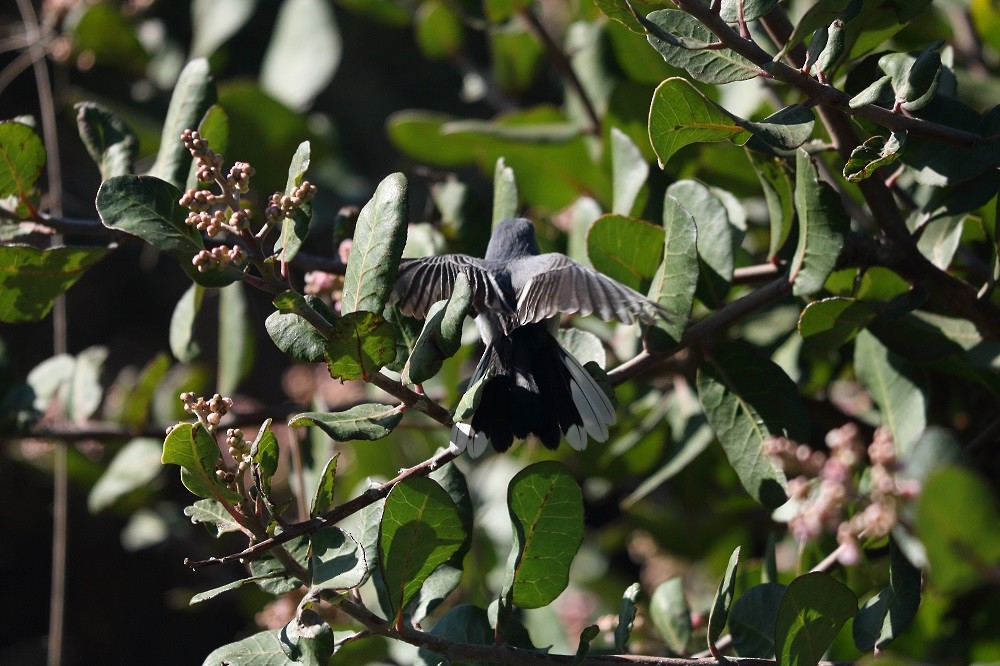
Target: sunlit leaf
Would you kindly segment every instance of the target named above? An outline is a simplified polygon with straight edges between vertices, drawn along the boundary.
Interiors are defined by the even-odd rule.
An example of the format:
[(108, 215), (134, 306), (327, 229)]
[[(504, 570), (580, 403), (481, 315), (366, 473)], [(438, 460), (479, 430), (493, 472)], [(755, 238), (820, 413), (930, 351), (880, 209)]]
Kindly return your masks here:
[(857, 614), (857, 598), (849, 588), (825, 572), (811, 572), (798, 577), (789, 584), (781, 598), (775, 626), (775, 646), (778, 663), (784, 666), (815, 666), (822, 658), (843, 625)]
[(549, 604), (565, 589), (568, 582), (570, 565), (582, 541), (583, 533), (583, 507), (580, 487), (563, 465), (553, 460), (534, 464), (519, 472), (509, 483), (507, 497), (508, 508), (514, 531), (514, 540), (506, 568), (503, 597), (511, 599), (514, 605), (524, 608), (537, 608)]

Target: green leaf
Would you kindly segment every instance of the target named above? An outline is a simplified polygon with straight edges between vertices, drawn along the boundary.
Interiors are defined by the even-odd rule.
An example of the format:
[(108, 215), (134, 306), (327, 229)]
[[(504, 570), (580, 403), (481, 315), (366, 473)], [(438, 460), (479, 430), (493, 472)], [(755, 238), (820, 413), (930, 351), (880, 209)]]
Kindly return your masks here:
[(883, 76), (873, 82), (849, 100), (849, 107), (853, 109), (859, 108), (866, 105), (891, 106), (893, 97), (892, 82), (890, 76)]
[(373, 441), (387, 436), (401, 421), (403, 414), (397, 406), (374, 403), (368, 403), (355, 406), (345, 411), (328, 413), (318, 412), (301, 413), (291, 417), (288, 424), (293, 427), (316, 426), (332, 438), (338, 441), (362, 440)]
[(405, 244), (407, 217), (407, 182), (404, 175), (396, 173), (385, 178), (378, 186), (372, 199), (364, 206), (359, 215), (345, 277), (341, 307), (342, 314), (346, 315), (359, 311), (382, 312), (392, 289), (402, 251)]
[(311, 534), (312, 590), (338, 590), (356, 587), (362, 583), (368, 571), (365, 553), (358, 543), (349, 535), (338, 528), (330, 526), (323, 528)]
[(424, 582), (437, 567), (449, 560), (465, 541), (466, 535), (456, 506), (446, 491), (433, 480), (421, 477), (410, 477), (394, 486), (385, 501), (378, 539), (379, 567), (386, 587), (391, 608), (400, 617), (404, 608), (417, 593)]
[(588, 653), (590, 648), (590, 644), (601, 632), (600, 628), (596, 624), (592, 624), (583, 629), (580, 635), (577, 649), (575, 654), (573, 663), (581, 663)]
[(929, 389), (926, 376), (921, 369), (890, 351), (869, 332), (861, 331), (856, 338), (854, 359), (855, 371), (861, 383), (869, 392), (879, 408), (883, 423), (892, 433), (898, 455), (903, 455), (926, 426)]
[(75, 284), (85, 271), (102, 259), (108, 253), (108, 248), (60, 247), (39, 249), (25, 245), (2, 245), (0, 249), (0, 321), (11, 323), (39, 321), (45, 318), (53, 307), (56, 298)]
[(652, 595), (649, 602), (651, 619), (657, 630), (666, 643), (672, 653), (682, 655), (687, 653), (687, 647), (691, 637), (691, 628), (690, 609), (684, 595), (682, 578), (674, 577), (659, 585)]
[(853, 149), (850, 156), (843, 169), (843, 175), (849, 182), (859, 182), (873, 175), (878, 168), (894, 163), (898, 159), (905, 143), (906, 134), (894, 132), (890, 136), (876, 135), (870, 137), (861, 145)]
[(587, 139), (582, 135), (579, 125), (570, 123), (564, 113), (552, 106), (542, 106), (504, 114), (491, 122), (453, 122), (455, 118), (430, 112), (403, 111), (389, 117), (389, 135), (398, 148), (415, 160), (436, 166), (477, 165), (483, 174), (492, 174), (499, 156), (517, 173), (520, 199), (526, 204), (541, 205), (551, 209), (561, 209), (576, 200), (583, 191), (610, 200), (610, 185), (607, 171), (592, 156)]
[(710, 49), (704, 47), (719, 41), (714, 33), (694, 17), (683, 11), (671, 9), (653, 11), (641, 22), (646, 29), (648, 41), (663, 57), (668, 64), (685, 69), (695, 80), (709, 84), (720, 84), (750, 79), (760, 74), (760, 69), (747, 59), (728, 48)]
[(596, 269), (624, 285), (643, 291), (658, 270), (664, 251), (664, 229), (641, 220), (610, 214), (598, 218), (591, 226), (587, 234), (587, 249), (590, 260)]
[(472, 502), (466, 478), (455, 464), (447, 464), (433, 471), (429, 476), (443, 487), (456, 505), (466, 538), (460, 548), (428, 577), (411, 603), (411, 621), (417, 623), (434, 611), (460, 583), (463, 571), (463, 560), (471, 548), (473, 528), (473, 513)]
[(231, 283), (237, 279), (238, 273), (213, 270), (200, 272), (191, 265), (191, 258), (205, 247), (200, 232), (184, 223), (188, 212), (178, 204), (181, 194), (180, 190), (171, 184), (152, 176), (123, 175), (104, 181), (97, 193), (96, 205), (103, 224), (107, 227), (139, 237), (151, 246), (169, 253), (177, 259), (185, 271), (196, 283), (208, 287), (220, 287)]
[[(285, 566), (269, 551), (264, 555), (250, 561), (249, 567), (253, 576), (257, 578), (256, 582), (261, 589), (273, 595), (280, 595), (298, 589), (303, 583), (307, 583), (287, 574)], [(303, 569), (309, 569), (311, 565), (310, 548), (310, 542), (308, 536), (299, 536), (287, 542), (281, 546)]]
[(783, 246), (790, 232), (794, 215), (793, 192), (791, 182), (786, 163), (782, 158), (771, 156), (747, 149), (746, 153), (756, 173), (762, 188), (767, 206), (770, 226), (770, 241), (767, 259), (772, 260)]
[(538, 76), (545, 53), (540, 43), (527, 28), (525, 24), (519, 21), (510, 21), (493, 27), (487, 31), (493, 84), (501, 91), (507, 93), (517, 93), (527, 91)]
[(936, 588), (945, 594), (960, 594), (974, 589), (986, 582), (1000, 563), (1000, 533), (997, 529), (1000, 519), (996, 496), (987, 483), (975, 473), (960, 468), (946, 467), (932, 474), (924, 485), (917, 506), (917, 532), (924, 544), (930, 565), (930, 578)]
[(641, 585), (637, 582), (629, 586), (623, 594), (618, 620), (614, 633), (616, 650), (625, 654), (637, 612), (637, 603), (642, 594)]
[(278, 468), (280, 455), (278, 440), (270, 428), (272, 419), (267, 419), (261, 426), (254, 441), (251, 445), (250, 451), (254, 481), (260, 493), (266, 498), (270, 498), (271, 488), (271, 481)]
[(152, 483), (161, 470), (160, 459), (161, 446), (159, 441), (151, 438), (137, 438), (131, 440), (117, 452), (105, 471), (91, 489), (88, 495), (88, 508), (91, 513), (95, 514), (111, 506), (129, 494)]
[(739, 656), (766, 659), (773, 659), (775, 655), (775, 644), (774, 640), (776, 621), (779, 605), (786, 588), (784, 585), (772, 582), (752, 587), (734, 601), (728, 620), (734, 648)]
[(196, 594), (190, 600), (188, 604), (192, 606), (197, 604), (217, 597), (225, 593), (242, 587), (248, 584), (256, 583), (262, 580), (274, 579), (277, 575), (268, 575), (261, 577), (249, 577), (237, 580), (215, 588)]
[(808, 304), (799, 318), (798, 329), (802, 338), (811, 348), (823, 352), (833, 351), (851, 340), (878, 316), (881, 308), (875, 304), (851, 298), (832, 297)]
[(219, 295), (219, 338), (217, 391), (222, 395), (230, 395), (236, 392), (238, 385), (249, 373), (253, 365), (255, 346), (254, 327), (246, 325), (250, 319), (247, 312), (247, 302), (241, 283), (235, 283), (221, 289)]
[(815, 123), (815, 117), (811, 109), (805, 105), (796, 104), (782, 109), (758, 122), (735, 118), (743, 128), (753, 133), (754, 137), (775, 148), (782, 150), (791, 150), (799, 147), (811, 137)]
[(14, 196), (21, 201), (29, 201), (35, 184), (40, 176), (46, 160), (46, 152), (42, 140), (32, 127), (15, 121), (2, 121), (0, 125), (0, 198)]
[(649, 114), (649, 137), (662, 170), (673, 154), (685, 146), (696, 143), (730, 141), (739, 145), (744, 144), (751, 136), (728, 112), (707, 98), (684, 78), (669, 78), (661, 83), (654, 91)]
[(402, 381), (411, 384), (420, 384), (439, 373), (444, 360), (456, 354), (461, 346), (463, 323), (471, 305), (473, 295), (471, 287), (464, 275), (460, 275), (456, 278), (449, 300), (433, 304), (427, 314), (425, 323), (402, 370)]
[(319, 476), (311, 506), (310, 515), (314, 517), (320, 516), (324, 514), (334, 507), (334, 494), (336, 483), (336, 474), (340, 453), (338, 452), (328, 460)]
[(75, 105), (78, 132), (89, 154), (99, 168), (103, 181), (113, 177), (132, 173), (133, 162), (138, 153), (139, 145), (138, 138), (119, 116), (108, 109), (94, 102), (80, 102)]
[(517, 184), (513, 169), (505, 165), (505, 161), (502, 157), (497, 160), (494, 172), (494, 188), (492, 222), (494, 228), (503, 220), (516, 217), (519, 206), (519, 198)]
[(818, 28), (827, 26), (835, 20), (840, 17), (852, 0), (817, 0), (798, 21), (791, 35), (783, 48), (775, 58), (777, 60), (783, 58), (787, 53), (807, 36), (812, 34)]
[(956, 215), (939, 218), (926, 223), (918, 240), (918, 250), (937, 267), (942, 270), (947, 270), (951, 263), (958, 248), (964, 228), (965, 215)]
[(709, 615), (707, 634), (708, 643), (710, 648), (718, 641), (726, 624), (734, 598), (736, 583), (736, 575), (741, 548), (737, 547), (731, 555), (725, 573), (716, 593)]
[(844, 236), (849, 228), (849, 219), (844, 211), (838, 194), (826, 183), (819, 181), (817, 171), (806, 151), (799, 149), (796, 154), (796, 180), (794, 196), (795, 207), (798, 217), (798, 245), (789, 269), (789, 276), (793, 283), (793, 294), (797, 296), (809, 295), (820, 290), (833, 269), (844, 242)]
[(330, 3), (323, 0), (287, 0), (281, 4), (261, 66), (260, 79), (263, 89), (291, 108), (302, 111), (309, 107), (317, 95), (327, 87), (340, 63), (343, 47), (341, 35)]
[(783, 595), (779, 606), (775, 628), (775, 645), (778, 664), (782, 666), (816, 666), (844, 624), (858, 613), (857, 599), (851, 590), (828, 574), (821, 572), (811, 572), (798, 577), (789, 584)]
[(895, 543), (890, 540), (889, 584), (864, 604), (854, 619), (852, 630), (855, 644), (860, 651), (867, 652), (875, 649), (882, 650), (910, 625), (915, 616), (920, 603), (921, 583), (921, 573), (906, 558)]
[(228, 644), (214, 650), (203, 662), (203, 666), (221, 666), (225, 664), (229, 666), (276, 666), (289, 664), (293, 666), (300, 662), (290, 662), (286, 656), (278, 632), (267, 630), (233, 643)]
[(666, 318), (658, 318), (649, 332), (648, 343), (651, 349), (660, 350), (671, 349), (679, 343), (691, 312), (699, 275), (699, 262), (697, 250), (697, 226), (694, 218), (676, 198), (668, 194), (664, 198), (663, 213), (664, 241), (663, 260), (653, 280), (648, 296), (666, 309), (671, 315)]
[(583, 504), (580, 486), (562, 464), (554, 461), (545, 461), (528, 466), (513, 478), (508, 487), (507, 500), (514, 536), (511, 553), (507, 564), (502, 596), (521, 608), (539, 608), (552, 602), (567, 587), (570, 565), (583, 539)]
[(572, 327), (557, 329), (555, 336), (560, 346), (571, 354), (581, 365), (585, 366), (592, 361), (602, 368), (606, 365), (606, 354), (603, 344), (598, 336), (588, 331)]
[[(208, 61), (202, 58), (191, 60), (185, 67), (178, 78), (171, 98), (163, 128), (159, 150), (155, 162), (147, 174), (169, 183), (177, 188), (183, 187), (188, 173), (191, 157), (180, 138), (182, 132), (186, 129), (195, 129), (209, 108), (215, 101), (216, 95)], [(155, 246), (161, 246), (151, 242)]]
[(170, 369), (171, 361), (169, 354), (160, 352), (142, 368), (136, 381), (132, 384), (124, 397), (120, 408), (113, 418), (127, 427), (138, 428), (143, 426), (149, 421), (153, 400), (158, 388)]
[[(494, 641), (494, 630), (490, 623), (487, 610), (468, 604), (462, 604), (451, 609), (435, 623), (428, 633), (433, 636), (462, 643), (474, 645), (492, 645)], [(471, 662), (450, 660), (438, 653), (432, 651), (425, 647), (421, 647), (414, 662), (415, 666), (457, 666)]]
[(430, 60), (441, 60), (458, 55), (465, 43), (463, 27), (460, 19), (445, 2), (438, 0), (430, 0), (419, 4), (414, 19), (414, 26), (417, 45), (424, 57)]
[(612, 127), (610, 131), (612, 173), (613, 177), (613, 200), (611, 212), (623, 216), (631, 215), (639, 199), (640, 194), (649, 174), (649, 166), (644, 156), (628, 135), (616, 127)]
[(258, 0), (193, 0), (191, 6), (192, 30), (190, 52), (191, 57), (209, 57), (244, 26), (254, 13), (258, 4)]
[(456, 422), (461, 422), (468, 423), (471, 419), (475, 411), (478, 407), (485, 386), (494, 375), (496, 370), (488, 369), (486, 373), (478, 380), (470, 385), (461, 398), (455, 410), (453, 417)]
[(697, 377), (698, 394), (706, 415), (744, 487), (756, 500), (773, 509), (786, 502), (785, 476), (779, 465), (764, 452), (765, 443), (771, 436), (785, 436), (796, 441), (805, 441), (808, 435), (808, 421), (794, 383), (778, 366), (749, 346), (725, 342), (715, 347), (710, 358), (699, 369)]
[(372, 312), (355, 311), (335, 321), (324, 351), (331, 376), (336, 379), (349, 380), (361, 378), (367, 381), (371, 375), (379, 371), (382, 366), (392, 361), (395, 355), (395, 332), (391, 325), (379, 315)]
[(172, 314), (169, 330), (169, 342), (171, 351), (176, 359), (185, 363), (193, 361), (200, 353), (200, 347), (194, 339), (194, 324), (202, 303), (204, 295), (204, 289), (196, 284), (192, 284), (185, 292), (179, 300)]
[(745, 21), (749, 21), (754, 20), (768, 13), (774, 6), (778, 4), (778, 0), (722, 0), (719, 14), (721, 19), (729, 23), (734, 23), (740, 18), (740, 5), (742, 5), (742, 16)]
[(215, 439), (200, 426), (187, 423), (183, 423), (175, 426), (167, 435), (164, 441), (161, 462), (165, 464), (176, 464), (182, 468), (182, 481), (188, 490), (199, 497), (233, 503), (241, 501), (242, 496), (221, 484), (216, 475), (216, 463), (220, 458), (220, 451)]
[(276, 297), (273, 302), (280, 310), (269, 315), (265, 322), (265, 328), (275, 345), (286, 354), (296, 360), (315, 363), (323, 360), (327, 340), (313, 325), (299, 315), (284, 311), (305, 307), (311, 307), (330, 323), (337, 320), (320, 299), (312, 296), (303, 297), (296, 292), (289, 291)]
[(295, 616), (279, 631), (279, 639), (285, 652), (286, 658), (304, 666), (328, 666), (334, 654), (339, 648), (333, 629), (314, 608), (316, 602), (311, 599), (300, 602)]
[(202, 523), (210, 534), (216, 538), (225, 533), (241, 531), (241, 527), (220, 502), (210, 499), (201, 499), (184, 509), (184, 515), (190, 517), (192, 523)]
[(667, 187), (667, 196), (672, 197), (693, 217), (697, 230), (697, 248), (698, 276), (696, 293), (701, 301), (710, 307), (717, 307), (722, 304), (729, 289), (735, 264), (735, 253), (741, 243), (743, 231), (730, 221), (728, 209), (723, 200), (702, 183), (694, 180), (680, 180)]
[[(307, 235), (311, 218), (311, 203), (305, 203), (296, 208), (291, 217), (284, 217), (281, 222), (281, 232), (274, 246), (274, 250), (284, 262), (290, 262), (299, 251)], [(298, 147), (290, 162), (284, 194), (290, 196), (294, 188), (301, 185), (310, 163), (311, 149), (309, 141), (303, 141)]]
[(88, 52), (92, 57), (93, 64), (99, 67), (109, 67), (137, 78), (142, 76), (150, 58), (138, 37), (136, 27), (137, 22), (116, 7), (102, 4), (95, 4), (83, 8), (82, 14), (66, 22), (66, 36), (72, 41), (73, 55)]
[(136, 236), (158, 249), (177, 255), (186, 254), (188, 259), (205, 247), (198, 231), (184, 222), (188, 212), (178, 202), (182, 193), (177, 187), (156, 177), (125, 175), (111, 178), (102, 183), (97, 195), (97, 209), (103, 223), (106, 227)]

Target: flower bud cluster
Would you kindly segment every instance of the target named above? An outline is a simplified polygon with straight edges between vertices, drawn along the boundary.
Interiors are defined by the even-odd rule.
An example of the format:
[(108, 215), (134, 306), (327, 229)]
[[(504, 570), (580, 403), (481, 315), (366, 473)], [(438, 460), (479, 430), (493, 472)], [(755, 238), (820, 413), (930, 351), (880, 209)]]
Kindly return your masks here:
[[(192, 226), (211, 237), (215, 236), (223, 229), (226, 222), (225, 215), (222, 210), (217, 210), (211, 213), (207, 212), (197, 212), (193, 211), (189, 213), (185, 221), (188, 226)], [(182, 197), (181, 202), (183, 206), (184, 199)]]
[(216, 182), (222, 179), (221, 169), (222, 165), (222, 156), (211, 150), (207, 141), (195, 130), (185, 129), (181, 135), (181, 139), (187, 149), (195, 160), (196, 176), (199, 182)]
[(289, 195), (277, 191), (269, 197), (269, 201), (264, 214), (266, 224), (272, 224), (284, 218), (291, 217), (297, 207), (312, 200), (316, 193), (318, 188), (308, 181), (303, 181), (301, 185), (294, 187)]
[(192, 259), (192, 263), (201, 273), (211, 269), (222, 269), (231, 264), (240, 265), (246, 260), (247, 256), (246, 251), (240, 246), (223, 246), (216, 247), (209, 250), (203, 250), (197, 253)]
[(231, 168), (226, 181), (227, 188), (232, 191), (237, 191), (242, 194), (246, 194), (249, 190), (249, 182), (251, 177), (255, 174), (255, 170), (249, 163), (241, 162), (235, 162)]
[(213, 395), (210, 399), (206, 400), (189, 392), (184, 392), (179, 396), (184, 405), (184, 410), (196, 416), (211, 434), (214, 434), (221, 420), (233, 406), (233, 400), (227, 397), (223, 397), (218, 394)]
[(789, 521), (789, 530), (798, 541), (812, 540), (825, 533), (836, 534), (839, 545), (838, 558), (843, 565), (855, 564), (861, 557), (860, 538), (877, 539), (888, 535), (897, 523), (899, 506), (919, 495), (920, 485), (916, 481), (897, 478), (898, 466), (893, 438), (887, 429), (879, 427), (867, 449), (868, 482), (860, 489), (854, 480), (865, 461), (866, 448), (857, 425), (849, 423), (828, 433), (825, 440), (830, 452), (826, 454), (783, 438), (775, 438), (765, 443), (765, 451), (776, 458), (790, 477), (787, 486), (788, 497), (797, 502), (797, 511)]
[(241, 429), (231, 429), (226, 430), (226, 442), (229, 453), (237, 465), (237, 473), (243, 473), (249, 468), (251, 461), (251, 443), (244, 439), (243, 433)]

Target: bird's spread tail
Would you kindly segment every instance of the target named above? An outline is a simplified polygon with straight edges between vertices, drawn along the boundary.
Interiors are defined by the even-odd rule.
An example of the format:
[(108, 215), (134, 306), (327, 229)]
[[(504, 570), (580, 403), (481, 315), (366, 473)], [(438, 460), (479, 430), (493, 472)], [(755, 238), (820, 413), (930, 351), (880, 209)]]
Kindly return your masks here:
[(499, 335), (488, 345), (473, 377), (473, 383), (491, 371), (494, 375), (485, 385), (479, 404), (470, 423), (458, 423), (452, 429), (452, 444), (461, 451), (467, 449), (472, 457), (481, 456), (489, 442), (499, 452), (507, 451), (515, 438), (523, 439), (534, 433), (547, 448), (555, 449), (564, 434), (574, 449), (584, 450), (589, 437), (602, 442), (608, 438), (608, 426), (615, 422), (614, 407), (605, 392), (575, 358), (560, 346), (542, 322), (516, 328), (509, 336)]

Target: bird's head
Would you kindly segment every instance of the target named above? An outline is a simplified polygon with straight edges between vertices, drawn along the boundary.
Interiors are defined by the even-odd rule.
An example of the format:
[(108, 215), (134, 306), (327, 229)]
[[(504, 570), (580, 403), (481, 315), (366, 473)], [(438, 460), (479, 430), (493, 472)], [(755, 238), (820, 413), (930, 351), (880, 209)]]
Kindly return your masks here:
[(509, 218), (500, 222), (494, 230), (489, 243), (485, 257), (487, 260), (502, 261), (539, 254), (533, 223), (529, 220), (524, 218)]

